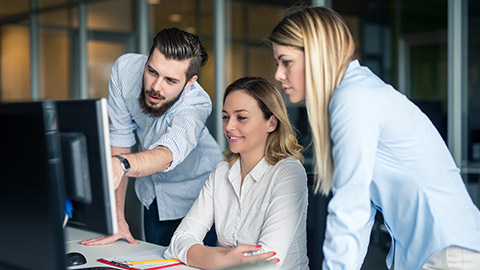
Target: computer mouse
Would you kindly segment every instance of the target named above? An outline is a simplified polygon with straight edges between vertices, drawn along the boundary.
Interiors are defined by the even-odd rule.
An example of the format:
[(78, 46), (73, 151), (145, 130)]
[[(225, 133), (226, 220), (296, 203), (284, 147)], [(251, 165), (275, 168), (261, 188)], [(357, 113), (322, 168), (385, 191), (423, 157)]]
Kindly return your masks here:
[(66, 261), (67, 267), (70, 266), (82, 265), (86, 263), (87, 261), (84, 255), (80, 253), (76, 252), (72, 252), (67, 254), (66, 255)]

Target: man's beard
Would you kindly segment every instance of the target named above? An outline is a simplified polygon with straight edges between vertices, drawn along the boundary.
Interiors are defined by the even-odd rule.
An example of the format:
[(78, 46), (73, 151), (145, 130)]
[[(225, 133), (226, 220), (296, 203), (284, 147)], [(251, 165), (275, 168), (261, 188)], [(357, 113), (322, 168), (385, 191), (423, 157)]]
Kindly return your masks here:
[(138, 101), (139, 99), (140, 106), (141, 108), (144, 113), (153, 117), (159, 117), (161, 116), (178, 101), (183, 91), (176, 97), (173, 99), (169, 101), (164, 103), (161, 107), (156, 108), (149, 104), (149, 102), (147, 99), (147, 95), (150, 96), (161, 99), (161, 100), (165, 100), (165, 97), (159, 95), (156, 91), (152, 90), (145, 90), (144, 86), (143, 85), (141, 91)]

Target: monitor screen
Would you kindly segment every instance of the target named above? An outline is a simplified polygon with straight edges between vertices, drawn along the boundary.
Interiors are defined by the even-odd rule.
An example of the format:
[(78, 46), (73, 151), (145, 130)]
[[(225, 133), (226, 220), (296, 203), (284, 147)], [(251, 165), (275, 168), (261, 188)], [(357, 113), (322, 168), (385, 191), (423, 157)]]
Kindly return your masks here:
[[(62, 138), (62, 144), (64, 168), (69, 168), (65, 174), (67, 197), (72, 198), (73, 208), (72, 217), (68, 222), (68, 226), (106, 234), (113, 234), (117, 232), (117, 225), (111, 161), (111, 156), (107, 110), (107, 104), (105, 99), (86, 99), (84, 100), (69, 100), (56, 102), (57, 108), (58, 128)], [(77, 177), (73, 171), (77, 171)]]
[(62, 228), (63, 214), (63, 170), (61, 160), (60, 135), (57, 128), (55, 104), (51, 102), (30, 102), (5, 104), (0, 105), (0, 124), (1, 128), (0, 137), (1, 144), (0, 165), (1, 174), (0, 189), (3, 194), (0, 198), (0, 269), (49, 269), (56, 270), (65, 269), (64, 255), (65, 251)]
[(64, 219), (65, 198), (70, 198), (73, 203), (72, 217), (68, 224), (75, 227), (99, 233), (112, 234), (117, 233), (116, 213), (112, 174), (106, 99), (93, 99), (92, 100), (50, 101), (0, 104), (0, 140), (2, 144), (0, 154), (0, 169), (2, 173), (0, 188), (4, 195), (0, 196), (0, 252), (0, 270), (9, 269), (41, 269), (66, 270), (64, 238), (62, 227)]

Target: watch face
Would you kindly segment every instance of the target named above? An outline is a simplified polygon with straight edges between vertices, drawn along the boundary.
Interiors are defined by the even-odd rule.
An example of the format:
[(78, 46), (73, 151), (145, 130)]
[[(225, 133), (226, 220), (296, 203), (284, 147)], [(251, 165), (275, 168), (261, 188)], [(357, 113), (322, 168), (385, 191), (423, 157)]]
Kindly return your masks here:
[(123, 159), (121, 163), (125, 173), (127, 173), (130, 169), (130, 165), (127, 159), (123, 158)]
[(118, 158), (120, 160), (122, 167), (124, 171), (124, 173), (126, 173), (130, 170), (130, 166), (129, 161), (125, 158), (121, 156), (117, 155), (114, 155), (114, 157)]

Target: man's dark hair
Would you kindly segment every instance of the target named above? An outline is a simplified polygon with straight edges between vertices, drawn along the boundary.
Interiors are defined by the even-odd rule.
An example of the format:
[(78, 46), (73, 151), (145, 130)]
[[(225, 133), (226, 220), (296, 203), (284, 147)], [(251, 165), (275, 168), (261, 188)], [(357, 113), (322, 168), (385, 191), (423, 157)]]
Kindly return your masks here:
[(208, 59), (208, 55), (201, 42), (198, 36), (184, 31), (177, 28), (167, 28), (157, 33), (153, 41), (153, 44), (149, 51), (148, 60), (151, 57), (155, 48), (159, 50), (164, 55), (166, 59), (172, 59), (180, 61), (186, 60), (190, 60), (189, 66), (186, 72), (186, 79), (187, 81), (196, 74), (197, 76), (201, 67), (204, 66)]

